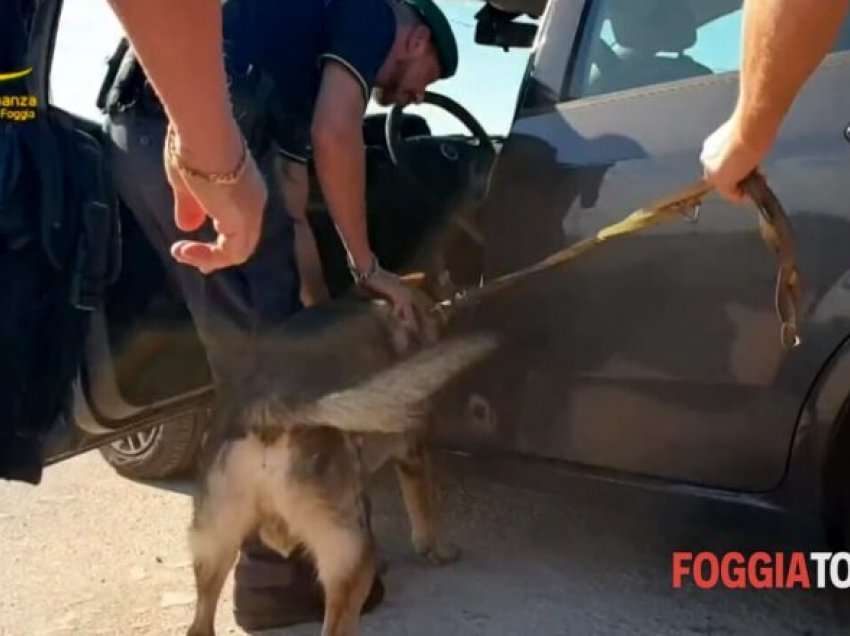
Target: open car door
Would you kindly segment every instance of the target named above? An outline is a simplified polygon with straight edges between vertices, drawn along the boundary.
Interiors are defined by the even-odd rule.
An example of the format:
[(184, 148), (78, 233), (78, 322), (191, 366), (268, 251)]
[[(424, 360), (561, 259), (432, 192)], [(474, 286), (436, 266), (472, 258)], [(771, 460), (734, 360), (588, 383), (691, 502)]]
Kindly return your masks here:
[(48, 105), (48, 82), (54, 38), (62, 4), (60, 0), (13, 0), (5, 5), (0, 28), (0, 295), (4, 300), (0, 315), (0, 400), (5, 416), (0, 424), (0, 477), (39, 483), (47, 438), (69, 427), (74, 382), (78, 374), (90, 315), (101, 303), (105, 289), (117, 273), (120, 259), (118, 218), (105, 166), (98, 128)]

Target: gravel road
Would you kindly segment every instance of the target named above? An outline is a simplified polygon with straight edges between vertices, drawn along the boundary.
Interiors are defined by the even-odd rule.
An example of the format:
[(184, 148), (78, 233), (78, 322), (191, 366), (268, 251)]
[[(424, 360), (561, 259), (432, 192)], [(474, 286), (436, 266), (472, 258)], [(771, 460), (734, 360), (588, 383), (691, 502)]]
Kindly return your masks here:
[[(374, 521), (383, 557), (388, 563), (386, 601), (379, 611), (363, 620), (363, 634), (403, 636), (520, 635), (782, 635), (811, 636), (844, 633), (825, 593), (810, 591), (704, 591), (693, 587), (671, 590), (671, 551), (676, 550), (814, 549), (816, 544), (799, 525), (775, 513), (651, 492), (576, 478), (557, 496), (526, 492), (462, 470), (442, 472), (446, 535), (465, 551), (461, 563), (437, 569), (418, 562), (407, 545), (405, 523), (396, 488), (389, 479), (377, 486)], [(0, 597), (0, 636), (71, 635), (181, 635), (190, 621), (194, 591), (184, 531), (189, 515), (188, 483), (137, 484), (118, 477), (94, 452), (49, 469), (40, 487), (0, 482), (0, 570), (3, 582)], [(233, 623), (230, 581), (218, 614), (218, 634), (243, 634)], [(317, 624), (265, 633), (287, 636), (318, 634)]]

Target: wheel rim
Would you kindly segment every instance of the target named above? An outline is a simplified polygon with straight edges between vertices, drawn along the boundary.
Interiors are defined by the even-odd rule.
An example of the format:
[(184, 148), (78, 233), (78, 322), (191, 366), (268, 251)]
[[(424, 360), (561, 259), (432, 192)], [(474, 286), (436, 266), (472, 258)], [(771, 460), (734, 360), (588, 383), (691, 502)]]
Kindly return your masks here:
[(138, 456), (143, 454), (148, 451), (155, 442), (161, 430), (161, 425), (150, 429), (137, 432), (116, 441), (110, 444), (114, 451), (126, 456)]

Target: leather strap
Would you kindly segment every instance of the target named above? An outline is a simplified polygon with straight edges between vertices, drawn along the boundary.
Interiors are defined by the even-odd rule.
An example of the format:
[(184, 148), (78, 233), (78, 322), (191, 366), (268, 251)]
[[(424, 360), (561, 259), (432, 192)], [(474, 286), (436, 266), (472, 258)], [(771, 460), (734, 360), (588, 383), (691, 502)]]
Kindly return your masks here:
[[(483, 298), (512, 287), (530, 276), (562, 267), (582, 254), (612, 239), (627, 236), (666, 222), (685, 219), (695, 220), (702, 200), (712, 191), (712, 187), (702, 179), (680, 190), (632, 213), (623, 220), (600, 230), (596, 235), (559, 250), (542, 260), (525, 268), (498, 277), (479, 287), (458, 292), (453, 298), (437, 304), (435, 310), (446, 312), (475, 304)], [(759, 211), (759, 224), (761, 237), (778, 259), (778, 272), (774, 300), (777, 315), (781, 324), (781, 344), (788, 351), (800, 344), (798, 320), (801, 297), (801, 281), (796, 262), (796, 251), (793, 231), (784, 209), (762, 175), (753, 172), (741, 185)]]
[(759, 209), (759, 221), (760, 233), (764, 242), (775, 253), (778, 264), (778, 271), (775, 292), (775, 309), (782, 325), (781, 336), (783, 347), (791, 349), (799, 345), (800, 341), (798, 322), (802, 295), (801, 279), (796, 260), (796, 247), (792, 228), (786, 213), (777, 197), (769, 187), (764, 177), (756, 173), (744, 182), (743, 188)]

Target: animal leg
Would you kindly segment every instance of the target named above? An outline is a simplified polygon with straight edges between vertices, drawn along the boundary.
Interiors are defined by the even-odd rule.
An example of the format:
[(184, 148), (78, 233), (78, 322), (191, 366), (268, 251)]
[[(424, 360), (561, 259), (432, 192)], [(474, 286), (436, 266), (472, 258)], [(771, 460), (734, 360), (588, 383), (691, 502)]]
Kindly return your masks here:
[(376, 571), (373, 545), (367, 532), (359, 526), (356, 519), (347, 521), (341, 518), (338, 511), (328, 509), (320, 518), (313, 518), (309, 524), (310, 530), (309, 535), (303, 535), (305, 544), (315, 560), (319, 578), (324, 590), (325, 600), (325, 611), (322, 636), (356, 636), (359, 632), (359, 621), (362, 607), (369, 594)]
[(423, 443), (413, 443), (404, 457), (397, 459), (395, 467), (411, 526), (411, 538), (415, 551), (435, 565), (441, 565), (456, 561), (460, 552), (456, 546), (441, 543), (438, 536), (436, 502), (430, 457)]
[(223, 462), (212, 469), (219, 474), (208, 477), (209, 490), (195, 500), (194, 518), (189, 531), (189, 544), (192, 555), (197, 597), (194, 620), (187, 632), (187, 636), (215, 636), (214, 624), (216, 608), (224, 582), (235, 561), (240, 546), (250, 531), (254, 521), (250, 506), (242, 494), (229, 488), (228, 476)]
[(193, 528), (190, 532), (190, 542), (192, 554), (197, 596), (195, 616), (193, 622), (188, 631), (188, 636), (215, 636), (214, 623), (216, 609), (222, 587), (237, 555), (240, 543), (229, 536), (221, 536), (212, 528)]

